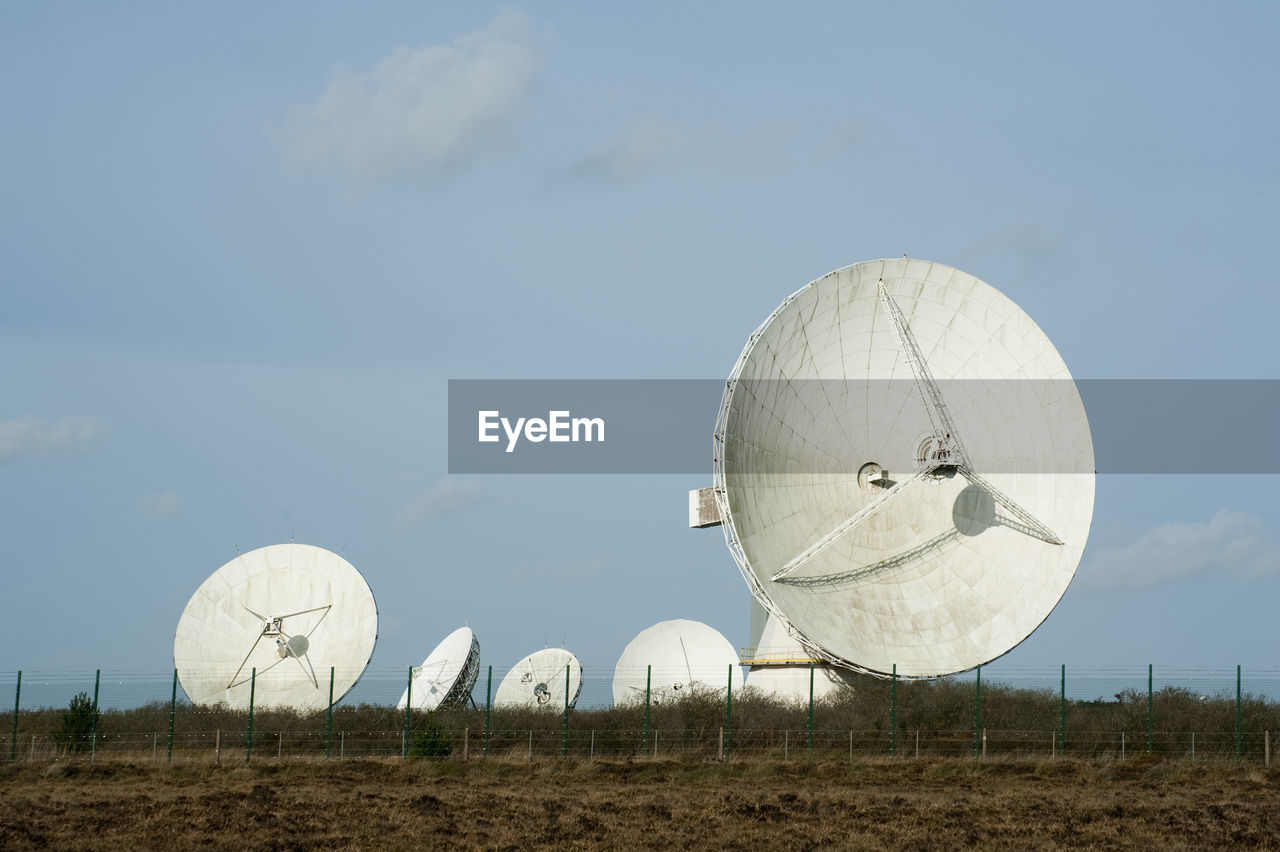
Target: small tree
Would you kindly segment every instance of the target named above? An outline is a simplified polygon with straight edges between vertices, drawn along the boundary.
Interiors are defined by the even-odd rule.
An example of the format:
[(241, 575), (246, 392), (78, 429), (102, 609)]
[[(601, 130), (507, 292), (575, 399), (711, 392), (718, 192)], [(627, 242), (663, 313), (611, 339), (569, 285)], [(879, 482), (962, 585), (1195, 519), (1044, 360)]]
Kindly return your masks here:
[(408, 756), (412, 758), (439, 757), (447, 757), (452, 751), (450, 734), (438, 725), (434, 718), (433, 714), (427, 714), (425, 721), (421, 729), (415, 731), (409, 745)]
[(86, 692), (81, 692), (71, 699), (68, 709), (63, 711), (60, 728), (54, 734), (55, 741), (63, 750), (71, 752), (79, 752), (86, 749), (98, 715), (94, 709), (92, 701)]

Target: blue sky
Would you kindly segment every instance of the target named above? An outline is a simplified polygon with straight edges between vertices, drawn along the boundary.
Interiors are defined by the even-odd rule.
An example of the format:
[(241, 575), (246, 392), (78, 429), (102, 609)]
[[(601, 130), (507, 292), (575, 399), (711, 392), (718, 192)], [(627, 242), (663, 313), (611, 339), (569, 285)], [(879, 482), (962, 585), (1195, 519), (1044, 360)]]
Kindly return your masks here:
[[(177, 616), (198, 583), (237, 552), (291, 538), (340, 551), (370, 580), (382, 616), (375, 670), (413, 664), (462, 621), (478, 631), (485, 662), (503, 670), (536, 648), (564, 643), (590, 667), (609, 669), (630, 637), (663, 618), (699, 618), (745, 644), (749, 597), (718, 532), (686, 530), (686, 490), (710, 483), (706, 476), (447, 477), (445, 387), (449, 378), (714, 378), (726, 375), (749, 332), (792, 290), (853, 261), (908, 254), (957, 266), (1000, 288), (1044, 328), (1078, 378), (1276, 378), (1277, 281), (1269, 257), (1280, 166), (1274, 4), (1124, 4), (699, 5), (484, 7), (478, 4), (243, 5), (11, 4), (0, 7), (0, 388), (0, 534), (5, 544), (0, 671), (168, 670)], [(1280, 586), (1276, 477), (1102, 476), (1090, 543), (1076, 580), (1053, 615), (1001, 664), (1274, 666), (1273, 608)]]

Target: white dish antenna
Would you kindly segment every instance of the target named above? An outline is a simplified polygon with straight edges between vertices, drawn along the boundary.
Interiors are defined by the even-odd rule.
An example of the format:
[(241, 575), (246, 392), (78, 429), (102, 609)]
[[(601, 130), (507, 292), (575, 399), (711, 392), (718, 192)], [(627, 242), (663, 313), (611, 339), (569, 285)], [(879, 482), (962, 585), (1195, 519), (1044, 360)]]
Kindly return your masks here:
[(658, 623), (642, 631), (625, 647), (615, 668), (613, 694), (615, 704), (644, 702), (648, 677), (651, 702), (670, 701), (699, 690), (725, 690), (729, 685), (730, 667), (734, 667), (733, 684), (735, 690), (744, 684), (738, 656), (734, 648), (724, 636), (706, 624), (691, 620), (677, 619)]
[(334, 704), (355, 685), (371, 658), (377, 637), (377, 609), (371, 590), (359, 572), (342, 557), (316, 546), (293, 543), (264, 547), (241, 555), (221, 567), (200, 585), (187, 604), (179, 620), (174, 641), (174, 660), (183, 689), (194, 704), (223, 704), (233, 709), (248, 709), (252, 687), (254, 708), (288, 708), (304, 711), (323, 709), (329, 704), (330, 671), (332, 667)]
[[(564, 649), (543, 649), (524, 658), (507, 673), (499, 685), (494, 701), (496, 706), (563, 709), (568, 694), (568, 706), (571, 710), (576, 704), (582, 685), (582, 671), (580, 663), (574, 654)], [(568, 688), (566, 693), (566, 670)]]
[(1079, 563), (1091, 522), (1094, 494), (1093, 449), (1087, 418), (1071, 374), (1046, 336), (1012, 301), (979, 279), (942, 264), (897, 258), (856, 264), (814, 281), (786, 299), (750, 337), (729, 378), (717, 423), (714, 492), (727, 543), (754, 595), (810, 652), (840, 666), (882, 675), (937, 676), (974, 668), (1011, 650), (1039, 625), (1062, 597)]
[(406, 705), (412, 692), (412, 705), (414, 709), (428, 711), (461, 707), (469, 700), (479, 672), (480, 647), (474, 632), (468, 627), (461, 627), (451, 633), (429, 654), (420, 667), (415, 668), (411, 677), (411, 691), (408, 686), (396, 706), (402, 710)]

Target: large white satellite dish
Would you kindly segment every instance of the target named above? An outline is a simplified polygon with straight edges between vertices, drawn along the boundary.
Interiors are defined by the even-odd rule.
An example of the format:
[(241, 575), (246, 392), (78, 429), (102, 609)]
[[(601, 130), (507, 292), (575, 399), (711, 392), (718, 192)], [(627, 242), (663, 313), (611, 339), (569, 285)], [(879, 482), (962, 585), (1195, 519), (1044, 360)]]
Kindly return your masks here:
[(184, 691), (194, 704), (224, 704), (234, 709), (247, 709), (252, 685), (255, 708), (290, 708), (302, 711), (325, 709), (329, 704), (330, 668), (333, 672), (333, 699), (335, 703), (356, 683), (370, 660), (377, 638), (377, 609), (371, 590), (359, 572), (338, 554), (310, 545), (293, 543), (268, 546), (241, 555), (219, 568), (198, 587), (180, 617), (174, 640), (174, 661)]
[[(575, 706), (582, 687), (582, 670), (579, 660), (569, 651), (557, 648), (540, 650), (524, 658), (505, 675), (498, 688), (494, 700), (496, 706), (564, 709), (567, 693), (570, 710)], [(566, 670), (568, 687), (566, 693)]]
[[(413, 709), (428, 711), (463, 706), (470, 697), (479, 672), (480, 645), (473, 631), (465, 626), (452, 632), (429, 654), (420, 667), (415, 668), (411, 676)], [(411, 689), (407, 686), (396, 707), (403, 709), (409, 701)]]
[(673, 700), (698, 690), (724, 690), (728, 686), (731, 666), (739, 670), (733, 675), (735, 688), (743, 685), (738, 656), (734, 648), (722, 634), (704, 623), (683, 619), (677, 619), (658, 623), (642, 631), (625, 647), (616, 666), (612, 687), (615, 705), (645, 700), (647, 678), (651, 701), (659, 702)]
[(1033, 631), (1061, 599), (1079, 563), (1091, 522), (1094, 493), (1093, 452), (1087, 417), (1070, 372), (1044, 333), (1014, 303), (985, 282), (951, 267), (919, 260), (897, 259), (854, 264), (810, 283), (787, 298), (750, 337), (728, 380), (716, 428), (714, 493), (727, 542), (755, 597), (812, 652), (839, 665), (880, 675), (935, 676), (966, 670), (1005, 654)]

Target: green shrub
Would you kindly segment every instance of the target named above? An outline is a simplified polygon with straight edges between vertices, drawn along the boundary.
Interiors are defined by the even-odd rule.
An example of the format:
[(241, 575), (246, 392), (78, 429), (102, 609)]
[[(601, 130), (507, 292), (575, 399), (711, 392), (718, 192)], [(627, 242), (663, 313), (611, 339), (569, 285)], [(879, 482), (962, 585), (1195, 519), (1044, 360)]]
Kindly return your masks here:
[(68, 709), (62, 712), (60, 727), (54, 732), (54, 740), (62, 750), (69, 752), (79, 752), (88, 748), (91, 735), (96, 725), (98, 715), (87, 693), (81, 692), (71, 699)]
[(420, 729), (414, 732), (410, 741), (408, 752), (409, 758), (431, 758), (446, 757), (452, 753), (451, 737), (448, 732), (444, 730), (437, 724), (433, 714), (428, 714)]

